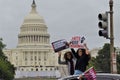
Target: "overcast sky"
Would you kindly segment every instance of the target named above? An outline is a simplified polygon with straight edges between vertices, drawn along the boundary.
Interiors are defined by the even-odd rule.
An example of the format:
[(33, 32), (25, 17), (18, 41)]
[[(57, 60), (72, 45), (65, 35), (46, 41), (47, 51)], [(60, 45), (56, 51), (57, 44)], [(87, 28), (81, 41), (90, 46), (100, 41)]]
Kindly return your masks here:
[[(111, 41), (102, 37), (99, 37), (98, 32), (99, 31), (98, 24), (98, 14), (100, 13), (104, 13), (105, 11), (109, 11), (109, 0), (34, 0), (36, 1), (37, 9), (37, 10), (42, 17), (43, 15), (43, 17), (48, 28), (48, 32), (50, 35), (50, 42), (52, 42), (61, 39), (65, 39), (69, 41), (70, 40), (72, 36), (85, 36), (86, 40), (85, 41), (90, 49), (98, 47), (101, 47), (105, 44), (103, 43), (108, 43)], [(31, 10), (31, 5), (33, 0), (0, 0), (0, 37), (2, 37), (4, 42), (7, 46), (7, 48), (14, 48), (17, 46), (18, 40), (18, 33), (20, 32), (20, 28), (23, 22), (25, 16), (27, 16)], [(115, 47), (120, 47), (120, 0), (114, 0), (114, 41)]]

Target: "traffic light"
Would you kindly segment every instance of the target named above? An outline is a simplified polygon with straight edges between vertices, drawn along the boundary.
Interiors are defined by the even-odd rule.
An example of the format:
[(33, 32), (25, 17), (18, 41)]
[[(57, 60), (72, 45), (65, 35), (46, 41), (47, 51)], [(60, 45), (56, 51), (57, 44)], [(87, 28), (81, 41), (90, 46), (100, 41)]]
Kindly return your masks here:
[(106, 38), (107, 40), (108, 38), (108, 13), (107, 12), (105, 13), (101, 13), (98, 15), (98, 19), (101, 21), (98, 23), (99, 28), (103, 30), (99, 30), (98, 34), (99, 32), (99, 36), (102, 36)]

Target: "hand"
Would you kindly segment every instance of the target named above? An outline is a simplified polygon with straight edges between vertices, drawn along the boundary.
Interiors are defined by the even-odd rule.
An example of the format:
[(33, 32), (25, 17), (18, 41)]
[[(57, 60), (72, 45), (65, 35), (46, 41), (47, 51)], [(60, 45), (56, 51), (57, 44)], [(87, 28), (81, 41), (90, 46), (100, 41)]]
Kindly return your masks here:
[(86, 43), (82, 44), (86, 47), (87, 47), (87, 44)]
[(61, 51), (60, 52), (59, 50), (58, 55), (61, 56)]
[(87, 46), (85, 42), (84, 44), (83, 44), (86, 51), (87, 56), (89, 54), (90, 54), (89, 48)]
[(83, 76), (81, 74), (79, 77), (79, 80), (81, 80)]
[(71, 44), (67, 42), (66, 41), (65, 45), (68, 46)]
[(84, 45), (85, 49), (89, 50), (86, 43), (82, 44)]

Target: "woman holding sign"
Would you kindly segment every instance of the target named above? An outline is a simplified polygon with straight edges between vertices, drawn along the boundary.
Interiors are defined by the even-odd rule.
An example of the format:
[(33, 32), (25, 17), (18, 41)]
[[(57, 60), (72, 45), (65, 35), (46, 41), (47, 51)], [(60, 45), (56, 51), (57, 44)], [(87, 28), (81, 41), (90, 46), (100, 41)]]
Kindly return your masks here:
[(90, 53), (85, 43), (84, 46), (85, 47), (78, 48), (77, 52), (75, 52), (75, 51), (72, 47), (71, 50), (73, 54), (77, 60), (76, 62), (74, 75), (79, 75), (83, 73), (86, 69), (87, 66), (90, 59)]
[(64, 64), (68, 66), (68, 75), (73, 75), (74, 73), (74, 66), (76, 61), (75, 60), (72, 54), (73, 53), (69, 51), (65, 53), (64, 56), (65, 61), (61, 61), (61, 52), (58, 52), (59, 56), (58, 57), (58, 63), (60, 64)]

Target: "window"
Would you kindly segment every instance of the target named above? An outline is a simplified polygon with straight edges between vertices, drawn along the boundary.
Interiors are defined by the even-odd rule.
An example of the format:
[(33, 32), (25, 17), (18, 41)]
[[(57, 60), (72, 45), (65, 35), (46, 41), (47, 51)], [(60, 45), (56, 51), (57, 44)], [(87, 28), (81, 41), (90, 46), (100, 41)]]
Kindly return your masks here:
[(52, 68), (49, 69), (52, 71)]
[(24, 71), (24, 69), (21, 70)]
[(36, 71), (38, 71), (38, 68), (36, 68)]
[(42, 68), (41, 71), (43, 70)]
[(31, 71), (33, 71), (33, 68), (31, 68)]
[(34, 56), (36, 62), (37, 58), (35, 55), (35, 58)]

